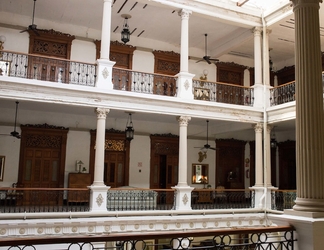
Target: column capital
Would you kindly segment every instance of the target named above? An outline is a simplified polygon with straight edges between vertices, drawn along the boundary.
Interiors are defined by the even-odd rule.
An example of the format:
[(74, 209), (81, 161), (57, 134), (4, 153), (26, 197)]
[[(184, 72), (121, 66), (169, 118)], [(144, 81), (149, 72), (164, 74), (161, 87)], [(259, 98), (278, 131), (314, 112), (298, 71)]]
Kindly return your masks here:
[(256, 35), (260, 36), (262, 31), (262, 27), (256, 27), (252, 29), (252, 31), (256, 37)]
[(271, 130), (275, 127), (272, 125), (267, 125), (267, 131), (270, 132), (271, 132)]
[(322, 0), (290, 0), (293, 4), (293, 6), (294, 8), (299, 7), (302, 5), (306, 6), (309, 5), (307, 6), (311, 5), (314, 5), (314, 7), (318, 7), (319, 9), (319, 4), (323, 2)]
[(179, 16), (181, 16), (181, 18), (185, 18), (188, 19), (190, 14), (192, 13), (192, 11), (184, 9), (182, 9), (178, 11)]
[(256, 133), (257, 132), (261, 133), (263, 131), (263, 127), (261, 123), (256, 123), (258, 124), (253, 125), (253, 127)]
[(180, 126), (188, 126), (188, 124), (191, 119), (191, 117), (187, 116), (179, 116), (178, 118), (177, 116), (177, 121), (178, 121)]
[(95, 111), (96, 115), (97, 113), (97, 118), (101, 118), (105, 119), (107, 115), (110, 111), (110, 109), (100, 108), (96, 108)]

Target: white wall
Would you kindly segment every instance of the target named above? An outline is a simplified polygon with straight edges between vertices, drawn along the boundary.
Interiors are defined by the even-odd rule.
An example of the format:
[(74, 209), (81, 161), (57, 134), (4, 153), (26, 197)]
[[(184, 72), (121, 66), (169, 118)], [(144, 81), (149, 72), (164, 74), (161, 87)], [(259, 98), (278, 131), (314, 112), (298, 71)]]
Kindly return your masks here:
[[(13, 127), (9, 126), (0, 126), (0, 154), (1, 156), (5, 156), (4, 170), (3, 177), (3, 181), (0, 181), (0, 187), (11, 187), (12, 184), (17, 182), (18, 178), (19, 155), (20, 151), (20, 140), (14, 137), (8, 135), (13, 131)], [(21, 132), (19, 128), (16, 131), (20, 133)]]
[(67, 138), (66, 158), (65, 165), (65, 179), (64, 186), (67, 187), (68, 175), (71, 172), (77, 172), (76, 169), (76, 160), (80, 160), (84, 163), (83, 167), (87, 168), (87, 172), (89, 172), (90, 152), (90, 132), (88, 131), (77, 131), (69, 130)]
[(131, 186), (143, 188), (149, 188), (150, 182), (149, 180), (150, 176), (150, 140), (149, 136), (136, 135), (131, 142), (130, 153), (130, 164), (129, 169), (130, 167), (129, 177), (130, 175), (129, 185)]

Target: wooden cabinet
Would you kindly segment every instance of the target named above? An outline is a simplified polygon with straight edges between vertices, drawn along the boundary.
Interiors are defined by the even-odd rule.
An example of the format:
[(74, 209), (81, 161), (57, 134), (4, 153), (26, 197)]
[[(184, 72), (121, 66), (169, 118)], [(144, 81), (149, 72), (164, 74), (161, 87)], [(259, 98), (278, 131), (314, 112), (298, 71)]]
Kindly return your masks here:
[(91, 185), (91, 174), (87, 173), (69, 173), (68, 184), (68, 188), (73, 188), (77, 190), (70, 190), (68, 194), (68, 202), (89, 202), (89, 190), (81, 190), (86, 188)]

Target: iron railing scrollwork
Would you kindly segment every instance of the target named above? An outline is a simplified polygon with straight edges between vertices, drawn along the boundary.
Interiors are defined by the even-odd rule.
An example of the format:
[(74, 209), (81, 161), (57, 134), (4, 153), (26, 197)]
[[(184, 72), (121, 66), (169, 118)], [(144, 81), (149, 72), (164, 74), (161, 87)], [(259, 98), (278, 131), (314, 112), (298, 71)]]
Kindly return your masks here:
[(203, 100), (215, 102), (225, 103), (232, 104), (249, 106), (253, 106), (254, 98), (254, 92), (252, 88), (229, 84), (223, 83), (213, 82), (193, 79), (193, 89), (194, 99), (199, 100)]
[(283, 104), (288, 102), (295, 101), (295, 81), (278, 86), (271, 89), (270, 90), (270, 105), (273, 106)]

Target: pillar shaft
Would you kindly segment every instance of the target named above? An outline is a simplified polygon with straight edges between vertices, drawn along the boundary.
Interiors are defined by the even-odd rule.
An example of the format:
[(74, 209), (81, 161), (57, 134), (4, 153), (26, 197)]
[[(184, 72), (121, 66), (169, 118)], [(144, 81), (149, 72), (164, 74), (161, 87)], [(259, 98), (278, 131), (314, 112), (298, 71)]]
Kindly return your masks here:
[(254, 84), (261, 84), (262, 82), (262, 61), (261, 46), (262, 42), (261, 35), (261, 28), (257, 27), (253, 30), (254, 36), (254, 72), (255, 80)]
[(110, 110), (109, 109), (97, 108), (95, 111), (97, 115), (97, 120), (96, 141), (95, 160), (94, 177), (94, 181), (93, 185), (96, 186), (104, 186), (104, 167), (105, 145), (105, 132), (106, 116), (109, 112)]
[(178, 185), (176, 186), (188, 186), (187, 181), (187, 171), (188, 167), (187, 162), (187, 131), (188, 123), (191, 119), (191, 117), (185, 116), (181, 116), (177, 118), (179, 123), (179, 164)]
[(262, 133), (263, 129), (262, 128), (262, 124), (259, 123), (254, 126), (255, 132), (255, 186), (260, 187), (264, 186), (263, 185), (263, 166), (262, 161), (263, 163), (262, 140)]
[(112, 0), (104, 0), (103, 7), (102, 29), (101, 38), (101, 51), (100, 58), (103, 59), (109, 59), (110, 49), (110, 41), (111, 21), (111, 12)]
[(189, 50), (189, 16), (191, 13), (191, 11), (186, 10), (182, 10), (178, 12), (181, 17), (181, 43), (180, 62), (180, 72), (188, 72)]
[(296, 204), (293, 210), (303, 211), (324, 212), (324, 166), (323, 114), (323, 95), (321, 71), (321, 55), (320, 38), (319, 15), (319, 0), (293, 0), (295, 20), (295, 59), (296, 93), (296, 151), (297, 173), (297, 195)]

